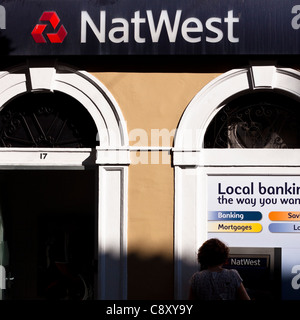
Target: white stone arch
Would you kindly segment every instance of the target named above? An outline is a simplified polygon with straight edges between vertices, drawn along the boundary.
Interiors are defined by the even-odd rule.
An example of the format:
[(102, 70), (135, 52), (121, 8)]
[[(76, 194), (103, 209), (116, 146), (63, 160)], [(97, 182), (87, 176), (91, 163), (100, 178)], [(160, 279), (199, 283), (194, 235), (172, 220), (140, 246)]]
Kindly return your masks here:
[(219, 110), (223, 107), (227, 100), (239, 95), (259, 90), (277, 90), (300, 98), (300, 72), (292, 69), (282, 68), (278, 68), (274, 65), (270, 65), (266, 66), (262, 65), (255, 65), (248, 68), (236, 69), (229, 71), (213, 80), (202, 89), (192, 100), (185, 110), (178, 127), (174, 142), (174, 147), (175, 151), (185, 150), (186, 151), (190, 150), (197, 151), (201, 150), (203, 146), (204, 135), (209, 124)]
[(45, 67), (32, 67), (22, 66), (0, 73), (0, 110), (3, 105), (18, 95), (38, 91), (58, 91), (71, 96), (80, 102), (88, 111), (96, 124), (99, 134), (100, 146), (114, 148), (128, 146), (128, 138), (126, 124), (118, 104), (107, 88), (97, 79), (90, 74), (84, 71), (79, 71), (65, 66)]
[[(128, 185), (129, 145), (126, 123), (117, 102), (107, 88), (97, 79), (87, 72), (78, 70), (62, 65), (45, 66), (41, 63), (37, 66), (33, 66), (29, 64), (16, 67), (8, 71), (0, 72), (0, 110), (11, 100), (23, 94), (41, 91), (49, 92), (58, 91), (71, 96), (82, 104), (87, 110), (93, 119), (98, 130), (100, 146), (96, 147), (96, 151), (88, 148), (0, 148), (0, 168), (5, 170), (6, 168), (23, 169), (30, 168), (39, 169), (68, 168), (84, 167), (87, 162), (96, 168), (98, 184), (97, 210), (98, 220), (98, 277), (96, 297), (100, 299), (127, 299), (127, 205)], [(47, 157), (42, 160), (41, 154), (47, 153)]]
[(280, 92), (298, 99), (300, 98), (300, 72), (292, 69), (278, 67), (274, 64), (254, 64), (246, 68), (231, 70), (213, 80), (208, 84), (195, 96), (187, 107), (180, 121), (174, 141), (173, 160), (175, 175), (174, 236), (175, 274), (175, 298), (184, 299), (188, 297), (190, 275), (197, 270), (196, 254), (199, 247), (207, 238), (207, 188), (207, 176), (215, 174), (257, 174), (265, 173), (268, 166), (268, 172), (275, 174), (299, 174), (300, 160), (300, 149), (290, 149), (288, 153), (282, 149), (205, 149), (203, 145), (206, 129), (218, 111), (231, 99), (247, 93), (263, 90)]

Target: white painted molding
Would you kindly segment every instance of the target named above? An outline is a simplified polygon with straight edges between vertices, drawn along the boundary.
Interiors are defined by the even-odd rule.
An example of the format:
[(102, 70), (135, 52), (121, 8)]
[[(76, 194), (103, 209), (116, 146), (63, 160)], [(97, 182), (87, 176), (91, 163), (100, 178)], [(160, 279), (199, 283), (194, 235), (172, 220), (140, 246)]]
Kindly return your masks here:
[(95, 166), (95, 162), (96, 156), (94, 151), (89, 148), (0, 148), (0, 168), (3, 169), (11, 168), (18, 169), (37, 169), (56, 168), (54, 169), (67, 168), (80, 169), (89, 166)]
[(96, 147), (96, 151), (97, 149), (96, 164), (102, 165), (106, 165), (108, 164), (117, 165), (119, 164), (124, 165), (129, 165), (130, 163), (130, 150), (129, 148), (117, 149), (114, 150), (110, 149), (104, 149), (100, 147)]
[(28, 82), (32, 91), (38, 91), (42, 90), (53, 91), (53, 87), (55, 79), (56, 72), (55, 68), (51, 67), (51, 68), (44, 67), (42, 68), (29, 68), (29, 75)]
[(98, 208), (99, 212), (98, 217), (98, 251), (99, 249), (98, 260), (98, 298), (104, 300), (118, 300), (127, 298), (127, 209), (128, 205), (127, 201), (128, 197), (127, 191), (128, 179), (128, 166), (98, 166), (99, 174), (98, 185), (99, 191)]
[(96, 295), (98, 299), (110, 299), (115, 300), (127, 298), (127, 228), (128, 166), (130, 159), (129, 142), (125, 120), (116, 101), (104, 85), (94, 77), (86, 72), (75, 70), (65, 66), (56, 65), (51, 67), (37, 66), (21, 66), (7, 72), (0, 72), (0, 111), (12, 99), (22, 94), (39, 91), (49, 92), (58, 91), (71, 96), (81, 103), (88, 111), (97, 126), (100, 146), (94, 150), (88, 148), (82, 149), (65, 148), (59, 149), (37, 148), (0, 148), (0, 169), (78, 169), (91, 165), (97, 168), (98, 186), (97, 190), (98, 216), (98, 286)]
[(196, 218), (195, 212), (197, 212), (197, 181), (196, 168), (184, 168), (176, 166), (175, 169), (175, 187), (174, 208), (175, 212), (174, 229), (174, 264), (175, 290), (174, 294), (176, 299), (187, 299), (189, 291), (189, 281), (191, 276), (197, 268), (197, 262), (196, 258), (197, 250), (197, 246), (196, 241), (198, 229), (195, 218)]
[(264, 174), (285, 175), (291, 174), (300, 175), (300, 149), (203, 149), (204, 136), (208, 126), (218, 111), (225, 105), (228, 100), (240, 95), (260, 90), (273, 90), (300, 98), (300, 72), (290, 69), (278, 68), (274, 65), (266, 65), (256, 64), (248, 68), (231, 70), (212, 81), (197, 94), (187, 107), (182, 117), (174, 140), (173, 157), (173, 162), (175, 173), (174, 235), (175, 283), (175, 299), (188, 299), (189, 281), (191, 276), (197, 269), (196, 253), (201, 244), (207, 239), (207, 177), (211, 174), (229, 175), (233, 174), (246, 175)]
[(173, 162), (174, 166), (207, 166), (205, 167), (214, 166), (238, 166), (242, 167), (249, 166), (269, 166), (282, 166), (286, 167), (291, 166), (300, 166), (300, 149), (288, 149), (288, 153), (286, 149), (203, 149), (200, 151), (187, 151), (183, 152), (179, 151), (173, 151)]
[(97, 127), (101, 146), (115, 149), (121, 147), (128, 146), (129, 143), (126, 124), (120, 108), (117, 102), (106, 87), (96, 78), (84, 71), (80, 71), (64, 66), (57, 65), (52, 67), (43, 67), (21, 66), (13, 69), (8, 72), (0, 72), (0, 110), (9, 101), (19, 95), (34, 91), (58, 91), (71, 96), (78, 101), (87, 109), (94, 121)]
[(202, 149), (205, 132), (209, 124), (219, 110), (223, 107), (227, 100), (239, 95), (257, 90), (267, 89), (271, 90), (282, 91), (293, 95), (300, 98), (300, 72), (292, 69), (278, 68), (275, 66), (258, 66), (254, 65), (248, 68), (232, 70), (220, 76), (212, 81), (201, 90), (192, 100), (186, 109), (179, 124), (174, 141), (174, 150), (178, 152), (191, 150), (194, 151), (199, 151)]
[(250, 69), (250, 74), (252, 81), (252, 85), (254, 89), (266, 89), (273, 88), (275, 83), (276, 83), (276, 67), (273, 65), (268, 66), (260, 65), (253, 65)]

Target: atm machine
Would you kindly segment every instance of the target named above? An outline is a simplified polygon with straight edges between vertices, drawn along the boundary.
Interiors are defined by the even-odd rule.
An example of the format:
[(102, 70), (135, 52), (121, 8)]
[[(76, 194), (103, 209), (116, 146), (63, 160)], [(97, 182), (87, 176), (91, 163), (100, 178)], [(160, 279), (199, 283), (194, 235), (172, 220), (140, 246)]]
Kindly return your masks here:
[(230, 252), (228, 260), (224, 267), (237, 270), (243, 280), (243, 283), (249, 295), (252, 300), (268, 300), (281, 299), (281, 248), (268, 248), (230, 247)]

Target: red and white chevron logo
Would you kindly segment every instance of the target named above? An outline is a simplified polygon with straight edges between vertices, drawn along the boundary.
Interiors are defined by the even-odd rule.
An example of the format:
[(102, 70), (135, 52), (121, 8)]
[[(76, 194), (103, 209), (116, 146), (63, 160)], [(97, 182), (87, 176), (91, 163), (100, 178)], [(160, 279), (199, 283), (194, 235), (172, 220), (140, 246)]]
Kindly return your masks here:
[[(47, 42), (43, 34), (44, 31), (47, 26), (47, 24), (37, 24), (32, 31), (31, 34), (36, 43), (47, 43)], [(62, 43), (67, 35), (67, 31), (62, 24), (56, 33), (48, 33), (46, 34), (51, 43)], [(49, 21), (54, 30), (55, 32), (55, 30), (58, 25), (60, 21), (59, 17), (55, 11), (45, 11), (40, 18), (39, 21)]]

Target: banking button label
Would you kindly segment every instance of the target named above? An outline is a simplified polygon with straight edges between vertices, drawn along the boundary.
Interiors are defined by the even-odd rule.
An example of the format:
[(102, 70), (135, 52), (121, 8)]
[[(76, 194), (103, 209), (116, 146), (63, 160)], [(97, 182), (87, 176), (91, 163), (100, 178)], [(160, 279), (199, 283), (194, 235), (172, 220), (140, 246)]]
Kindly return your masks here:
[(209, 211), (208, 214), (208, 220), (211, 221), (258, 221), (262, 219), (262, 216), (261, 212), (257, 211)]

